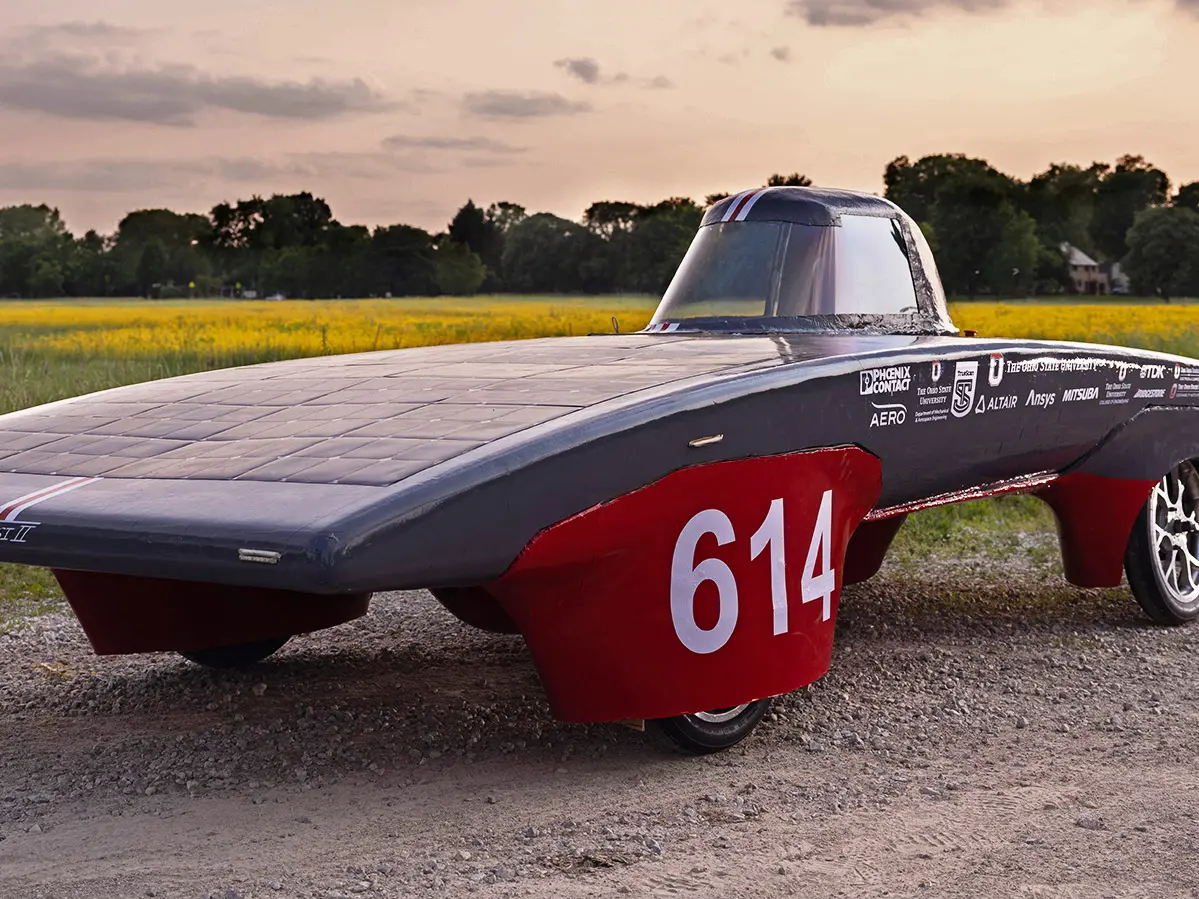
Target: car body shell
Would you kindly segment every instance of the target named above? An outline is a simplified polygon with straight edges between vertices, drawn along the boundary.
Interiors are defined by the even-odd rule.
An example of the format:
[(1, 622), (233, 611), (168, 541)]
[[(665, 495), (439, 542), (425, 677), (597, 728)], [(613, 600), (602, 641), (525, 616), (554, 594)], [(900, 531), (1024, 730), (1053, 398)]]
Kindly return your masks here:
[(1004, 492), (1035, 493), (1058, 513), (1068, 578), (1087, 587), (1117, 584), (1132, 523), (1157, 479), (1181, 460), (1199, 457), (1199, 361), (1102, 345), (957, 337), (912, 224), (885, 202), (830, 191), (734, 196), (710, 210), (704, 227), (724, 227), (746, 208), (794, 221), (856, 213), (894, 217), (920, 308), (906, 316), (837, 316), (789, 328), (656, 318), (645, 333), (425, 348), (273, 363), (125, 387), (0, 417), (0, 560), (53, 567), (98, 651), (113, 652), (200, 648), (314, 630), (363, 613), (370, 592), (429, 586), (464, 620), (525, 635), (558, 715), (578, 721), (660, 717), (744, 702), (809, 684), (828, 668), (840, 586), (873, 575), (908, 511)]

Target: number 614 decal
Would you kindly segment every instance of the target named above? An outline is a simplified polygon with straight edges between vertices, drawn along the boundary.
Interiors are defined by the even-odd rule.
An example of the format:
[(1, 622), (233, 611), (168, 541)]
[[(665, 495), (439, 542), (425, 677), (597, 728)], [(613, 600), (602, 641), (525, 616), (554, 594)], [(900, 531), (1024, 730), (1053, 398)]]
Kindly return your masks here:
[[(670, 603), (674, 630), (685, 647), (696, 654), (709, 654), (723, 647), (735, 631), (739, 610), (738, 587), (734, 573), (723, 560), (711, 557), (695, 562), (698, 541), (706, 534), (715, 535), (718, 545), (724, 546), (737, 540), (732, 523), (724, 511), (708, 509), (695, 514), (685, 525), (677, 538), (672, 557)], [(831, 616), (831, 600), (836, 587), (836, 573), (831, 563), (833, 490), (826, 490), (823, 494), (809, 544), (801, 580), (801, 603), (822, 600), (822, 621), (828, 621)], [(778, 635), (788, 631), (788, 608), (785, 547), (784, 499), (773, 499), (762, 523), (749, 540), (749, 560), (754, 561), (766, 550), (770, 568), (771, 598), (773, 610), (773, 634)], [(718, 590), (719, 608), (717, 622), (709, 629), (700, 628), (695, 618), (695, 596), (700, 586), (707, 581), (712, 582)], [(815, 573), (818, 562), (822, 573)]]

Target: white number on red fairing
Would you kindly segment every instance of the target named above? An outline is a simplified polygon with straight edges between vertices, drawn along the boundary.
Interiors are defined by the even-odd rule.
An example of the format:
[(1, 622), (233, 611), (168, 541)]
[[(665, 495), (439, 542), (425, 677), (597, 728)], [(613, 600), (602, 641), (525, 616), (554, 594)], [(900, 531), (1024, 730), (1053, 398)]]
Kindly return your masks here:
[[(727, 643), (735, 629), (739, 610), (739, 597), (735, 574), (725, 562), (717, 558), (707, 558), (695, 564), (695, 553), (699, 541), (706, 534), (714, 535), (719, 546), (735, 541), (734, 527), (727, 515), (715, 508), (698, 512), (687, 522), (676, 541), (671, 564), (671, 614), (676, 634), (685, 647), (700, 655), (717, 651)], [(831, 616), (831, 599), (836, 587), (836, 573), (831, 562), (832, 540), (832, 490), (823, 493), (810, 541), (801, 579), (801, 602), (822, 601), (822, 621), (828, 621)], [(750, 539), (750, 561), (756, 560), (768, 548), (774, 635), (788, 631), (788, 611), (784, 533), (784, 499), (772, 500), (765, 519)], [(717, 621), (711, 629), (701, 628), (695, 620), (694, 602), (699, 586), (709, 580), (717, 587), (719, 607)]]

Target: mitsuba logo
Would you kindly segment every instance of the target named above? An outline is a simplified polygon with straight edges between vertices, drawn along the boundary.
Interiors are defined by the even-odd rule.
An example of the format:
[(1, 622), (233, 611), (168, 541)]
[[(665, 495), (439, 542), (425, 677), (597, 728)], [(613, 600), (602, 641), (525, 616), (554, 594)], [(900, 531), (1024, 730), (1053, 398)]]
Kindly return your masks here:
[(1085, 387), (1083, 388), (1072, 388), (1064, 391), (1062, 397), (1062, 402), (1072, 402), (1096, 400), (1099, 396), (1099, 387)]
[(871, 420), (871, 428), (878, 427), (885, 427), (902, 424), (906, 421), (907, 411), (906, 406), (902, 404), (885, 404), (871, 403), (875, 410)]
[(1025, 406), (1032, 406), (1044, 408), (1048, 408), (1054, 404), (1056, 400), (1056, 396), (1053, 392), (1039, 393), (1035, 390), (1031, 390), (1025, 402)]
[(910, 366), (893, 366), (895, 367), (865, 370), (860, 372), (860, 394), (864, 396), (882, 394), (891, 394), (909, 391), (911, 380)]
[(973, 407), (976, 393), (979, 363), (975, 361), (958, 361), (955, 365), (955, 372), (952, 396), (951, 412), (955, 417), (962, 418), (970, 414)]

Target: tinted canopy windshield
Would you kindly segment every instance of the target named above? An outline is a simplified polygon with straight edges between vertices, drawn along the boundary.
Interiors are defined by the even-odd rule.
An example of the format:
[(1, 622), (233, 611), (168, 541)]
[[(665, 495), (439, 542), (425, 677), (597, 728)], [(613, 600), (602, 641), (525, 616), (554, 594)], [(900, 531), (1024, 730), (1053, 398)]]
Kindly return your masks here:
[(750, 318), (788, 320), (835, 315), (915, 315), (919, 309), (902, 229), (894, 218), (842, 214), (839, 227), (817, 226), (778, 221), (719, 222), (701, 228), (658, 307), (652, 324), (702, 318)]

